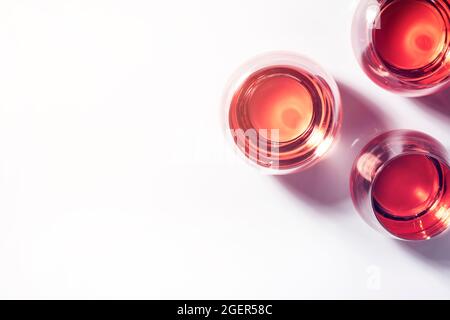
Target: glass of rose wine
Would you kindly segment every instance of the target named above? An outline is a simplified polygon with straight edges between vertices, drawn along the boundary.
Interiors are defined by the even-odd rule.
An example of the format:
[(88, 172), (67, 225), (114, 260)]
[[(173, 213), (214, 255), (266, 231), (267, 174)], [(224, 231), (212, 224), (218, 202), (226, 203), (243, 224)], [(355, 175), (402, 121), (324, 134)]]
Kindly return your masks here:
[(287, 174), (307, 168), (323, 157), (334, 143), (341, 123), (341, 105), (338, 87), (334, 80), (316, 64), (307, 58), (287, 52), (276, 52), (262, 55), (253, 59), (242, 66), (231, 79), (224, 100), (227, 135), (239, 152), (253, 165), (270, 174)]
[(402, 95), (414, 97), (428, 95), (448, 87), (450, 83), (450, 2), (446, 0), (361, 0), (354, 16), (352, 31), (353, 48), (360, 65), (368, 76), (377, 84), (386, 89)]
[(366, 222), (376, 229), (400, 239), (409, 240), (423, 240), (432, 238), (446, 230), (450, 222), (450, 169), (447, 152), (439, 142), (430, 136), (420, 132), (405, 130), (396, 130), (381, 134), (366, 145), (355, 161), (353, 166), (350, 183), (353, 202), (356, 208)]

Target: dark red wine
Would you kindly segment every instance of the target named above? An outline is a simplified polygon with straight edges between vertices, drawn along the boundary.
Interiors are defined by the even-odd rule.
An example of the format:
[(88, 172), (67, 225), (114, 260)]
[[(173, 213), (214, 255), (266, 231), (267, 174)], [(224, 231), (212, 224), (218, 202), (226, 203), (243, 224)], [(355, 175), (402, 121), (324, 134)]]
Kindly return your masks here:
[(450, 5), (449, 0), (382, 0), (376, 1), (362, 0), (355, 16), (353, 28), (353, 43), (355, 52), (360, 63), (367, 75), (376, 83), (386, 89), (409, 96), (420, 96), (430, 94), (448, 86), (450, 79)]
[(450, 207), (450, 198), (447, 191), (450, 180), (449, 169), (439, 161), (425, 155), (404, 155), (391, 160), (381, 171), (377, 176), (373, 186), (372, 194), (375, 213), (379, 221), (389, 232), (398, 237), (412, 240), (428, 238), (441, 231), (442, 223), (447, 224), (443, 219), (447, 217), (446, 212)]
[(422, 69), (435, 63), (449, 63), (445, 56), (448, 46), (448, 32), (447, 28), (448, 20), (444, 10), (431, 1), (415, 0), (398, 0), (392, 1), (383, 6), (375, 22), (376, 26), (373, 30), (373, 45), (374, 49), (378, 55), (386, 65), (391, 66), (394, 72), (404, 72)]
[(381, 134), (370, 141), (361, 151), (354, 163), (350, 181), (352, 199), (356, 209), (367, 222), (376, 229), (386, 231), (395, 237), (407, 240), (422, 240), (429, 239), (447, 230), (450, 223), (450, 168), (447, 149), (438, 141), (429, 135), (420, 132), (407, 130), (395, 130)]

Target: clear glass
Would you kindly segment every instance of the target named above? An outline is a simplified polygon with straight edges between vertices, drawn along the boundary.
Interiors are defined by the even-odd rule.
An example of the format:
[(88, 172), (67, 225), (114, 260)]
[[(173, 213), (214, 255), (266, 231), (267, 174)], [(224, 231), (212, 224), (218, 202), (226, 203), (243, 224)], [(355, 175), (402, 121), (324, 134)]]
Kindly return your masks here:
[(256, 57), (239, 68), (228, 85), (224, 99), (224, 103), (227, 134), (233, 145), (251, 164), (269, 174), (289, 174), (306, 168), (314, 164), (326, 154), (335, 142), (341, 122), (341, 105), (338, 87), (333, 78), (312, 61), (302, 56), (285, 52), (275, 52)]
[(429, 95), (449, 86), (450, 82), (450, 2), (446, 0), (361, 0), (354, 16), (352, 31), (352, 39), (354, 51), (358, 61), (367, 75), (377, 84), (386, 89), (406, 96), (415, 97)]
[(450, 170), (447, 151), (439, 142), (430, 136), (420, 132), (405, 130), (395, 130), (380, 135), (368, 143), (363, 149), (355, 161), (352, 170), (350, 185), (353, 202), (363, 219), (376, 229), (400, 239), (409, 240), (424, 240), (432, 238), (446, 230), (450, 222)]

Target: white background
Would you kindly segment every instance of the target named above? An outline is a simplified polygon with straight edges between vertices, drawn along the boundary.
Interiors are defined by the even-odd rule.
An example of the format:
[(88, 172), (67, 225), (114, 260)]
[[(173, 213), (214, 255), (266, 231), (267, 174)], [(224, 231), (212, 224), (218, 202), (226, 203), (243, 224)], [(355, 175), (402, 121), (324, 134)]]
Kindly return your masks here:
[[(0, 298), (249, 298), (253, 299), (348, 298), (450, 298), (450, 238), (446, 237), (424, 243), (408, 244), (384, 237), (367, 226), (352, 207), (348, 190), (349, 169), (355, 153), (369, 135), (389, 128), (412, 128), (428, 132), (449, 146), (449, 94), (442, 94), (432, 98), (411, 100), (390, 94), (371, 83), (358, 66), (350, 46), (350, 23), (356, 0), (199, 1), (76, 0), (0, 0)], [(343, 92), (345, 122), (342, 141), (330, 158), (305, 173), (282, 178), (261, 175), (232, 154), (224, 140), (220, 102), (227, 79), (239, 65), (255, 55), (272, 50), (290, 50), (311, 57), (337, 78)]]

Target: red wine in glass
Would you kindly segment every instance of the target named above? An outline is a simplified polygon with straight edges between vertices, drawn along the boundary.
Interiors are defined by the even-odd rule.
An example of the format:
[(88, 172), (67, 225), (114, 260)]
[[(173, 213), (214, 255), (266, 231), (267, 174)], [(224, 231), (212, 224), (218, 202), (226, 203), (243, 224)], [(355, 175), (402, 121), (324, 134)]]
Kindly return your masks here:
[(421, 96), (430, 94), (447, 87), (450, 82), (450, 2), (446, 0), (362, 0), (354, 17), (352, 34), (354, 51), (359, 62), (366, 74), (376, 83), (382, 87), (391, 91), (408, 96)]
[(432, 137), (416, 131), (398, 130), (380, 135), (367, 144), (357, 158), (353, 167), (351, 179), (351, 188), (352, 196), (355, 206), (364, 218), (373, 226), (401, 239), (410, 240), (420, 240), (429, 239), (446, 230), (450, 222), (450, 169), (446, 151), (442, 145)]

